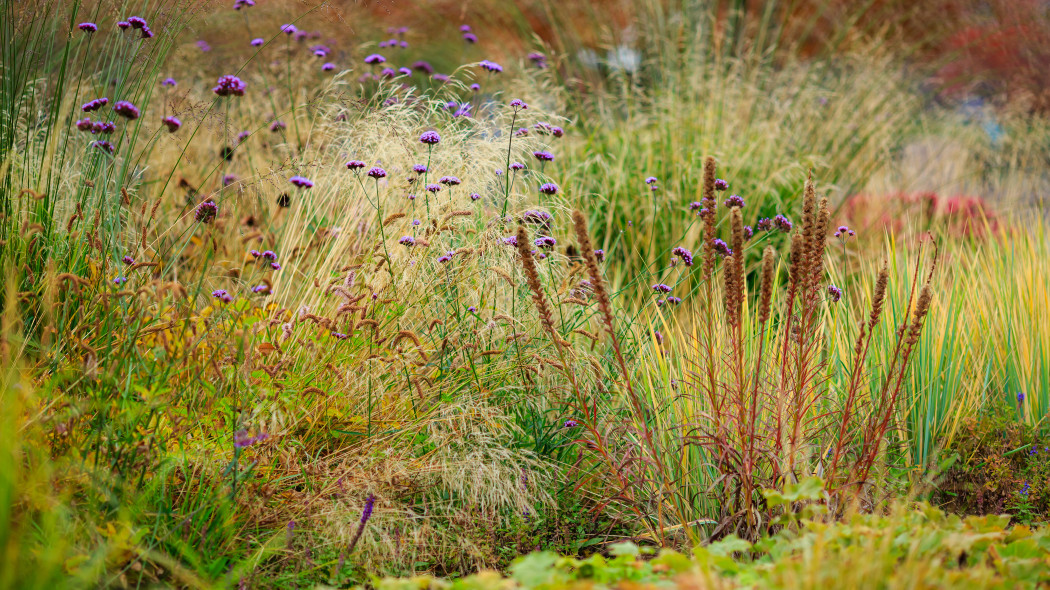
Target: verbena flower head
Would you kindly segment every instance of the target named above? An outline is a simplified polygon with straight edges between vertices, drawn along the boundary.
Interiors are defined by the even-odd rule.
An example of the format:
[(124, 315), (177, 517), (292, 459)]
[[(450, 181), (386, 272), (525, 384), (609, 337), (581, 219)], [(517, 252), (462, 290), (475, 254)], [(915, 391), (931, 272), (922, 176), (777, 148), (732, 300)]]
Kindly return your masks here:
[(667, 298), (667, 302), (674, 305), (678, 306), (682, 302), (681, 298), (674, 296), (670, 296)]
[(385, 57), (379, 54), (371, 54), (365, 58), (364, 62), (367, 64), (372, 65), (380, 64), (386, 62)]
[(168, 77), (161, 81), (161, 85), (167, 87), (174, 87), (178, 84), (177, 83), (175, 79), (170, 77)]
[(550, 236), (543, 236), (536, 239), (534, 243), (537, 247), (549, 250), (555, 247), (557, 243), (556, 239)]
[(442, 188), (439, 184), (435, 184), (431, 183), (431, 184), (426, 185), (425, 190), (429, 192), (434, 193), (440, 192)]
[(564, 428), (574, 428), (578, 426), (578, 422), (576, 420), (568, 419), (569, 420), (565, 420), (563, 424)]
[(856, 235), (856, 232), (846, 226), (839, 226), (834, 234), (835, 237), (845, 240)]
[(94, 134), (108, 134), (113, 133), (116, 129), (116, 125), (112, 122), (109, 121), (105, 122), (96, 122), (92, 125), (91, 132)]
[(714, 185), (716, 190), (720, 191), (724, 191), (728, 189), (728, 182), (722, 179), (716, 179)]
[(491, 73), (500, 73), (503, 71), (503, 67), (497, 63), (493, 62), (489, 60), (483, 60), (478, 64), (481, 68)]
[(413, 73), (411, 69), (407, 67), (400, 67), (397, 72), (401, 75), (408, 77), (412, 76), (412, 72)]
[(299, 31), (296, 26), (291, 24), (282, 24), (279, 30), (283, 32), (287, 35), (292, 35)]
[(663, 283), (653, 284), (652, 288), (655, 292), (662, 293), (668, 293), (672, 291), (671, 287)]
[(118, 28), (122, 30), (122, 31), (127, 30), (131, 26), (129, 22), (125, 21), (118, 21), (117, 24)]
[(396, 71), (390, 67), (386, 67), (380, 72), (380, 76), (386, 78), (392, 78), (396, 76)]
[(438, 73), (432, 74), (432, 79), (436, 81), (444, 83), (449, 81), (450, 79), (449, 75)]
[(85, 118), (76, 121), (75, 126), (81, 131), (93, 131), (93, 124), (90, 118)]
[(286, 129), (286, 123), (280, 120), (275, 120), (270, 126), (269, 128), (271, 132), (278, 132)]
[(827, 289), (828, 295), (832, 302), (839, 302), (842, 296), (842, 290), (834, 285), (829, 285)]
[(262, 38), (255, 38), (251, 40), (250, 45), (253, 47), (260, 47), (264, 45), (266, 41)]
[(474, 33), (468, 32), (462, 35), (463, 40), (471, 44), (477, 43), (478, 39)]
[(469, 87), (471, 91), (475, 93), (480, 92), (481, 88), (480, 84), (476, 83), (472, 83)]
[(605, 258), (605, 253), (604, 249), (596, 249), (594, 252), (597, 261), (600, 262), (604, 262)]
[(414, 70), (423, 72), (429, 75), (434, 73), (434, 70), (430, 63), (426, 61), (421, 60), (413, 63), (411, 67)]
[(235, 0), (234, 4), (233, 6), (234, 10), (239, 10), (242, 8), (248, 8), (256, 6), (254, 0)]
[(323, 71), (331, 71), (335, 69), (335, 65), (331, 62), (327, 62), (321, 65), (322, 72)]
[(122, 276), (118, 276), (113, 279), (113, 283), (117, 285), (121, 285), (127, 282), (127, 278)]
[(760, 218), (755, 225), (755, 229), (758, 231), (768, 231), (773, 229), (773, 223), (771, 219), (767, 218)]
[(207, 52), (211, 51), (211, 47), (206, 41), (202, 40), (198, 40), (196, 43), (199, 49), (203, 52)]
[(460, 26), (460, 32), (468, 32), (472, 31), (472, 29), (470, 25), (464, 24)]
[(174, 132), (178, 130), (181, 125), (181, 121), (177, 118), (173, 116), (169, 116), (162, 119), (162, 123), (168, 128), (169, 132)]
[(414, 237), (406, 235), (401, 237), (398, 241), (401, 244), (407, 247), (414, 246), (416, 242)]
[(471, 113), (472, 105), (469, 103), (463, 103), (453, 112), (453, 117), (470, 117)]
[(788, 218), (781, 214), (779, 214), (773, 218), (773, 225), (778, 229), (784, 232), (790, 232), (792, 228), (792, 222), (789, 221)]
[(196, 207), (194, 215), (196, 221), (202, 223), (209, 223), (217, 217), (218, 209), (217, 204), (209, 200), (201, 203)]
[(476, 201), (480, 199), (481, 195), (477, 193), (472, 193), (468, 196), (472, 201)]
[(716, 238), (712, 243), (714, 251), (724, 257), (730, 256), (734, 253), (729, 247), (727, 243), (720, 239)]
[(136, 120), (140, 115), (140, 111), (135, 105), (128, 101), (119, 101), (113, 105), (113, 111), (122, 116), (130, 120)]
[(417, 164), (412, 167), (413, 172), (417, 173), (418, 174), (422, 174), (426, 173), (428, 169), (427, 169), (426, 165), (421, 164)]
[(738, 195), (733, 195), (729, 196), (723, 204), (728, 208), (736, 207), (743, 208), (745, 205), (744, 199)]
[(420, 142), (429, 145), (434, 145), (440, 143), (441, 139), (440, 135), (436, 131), (430, 130), (423, 133), (420, 137)]
[(437, 261), (443, 264), (451, 261), (456, 252), (453, 251), (448, 251), (440, 257), (438, 257)]
[(645, 184), (650, 185), (652, 185), (658, 182), (657, 178), (653, 176), (651, 176), (646, 178), (645, 183)]
[(510, 169), (516, 171), (521, 170), (525, 168), (525, 165), (519, 162), (514, 162), (510, 164)]
[(83, 112), (91, 112), (96, 110), (104, 106), (109, 102), (108, 98), (104, 97), (100, 97), (83, 104), (81, 108)]
[(96, 24), (89, 22), (85, 22), (77, 25), (77, 28), (81, 31), (88, 33), (93, 33), (97, 32), (98, 28)]
[(753, 236), (754, 232), (751, 226), (744, 226), (743, 231), (743, 236), (745, 240), (750, 240)]
[(126, 255), (122, 257), (122, 262), (127, 265), (131, 265), (135, 263), (134, 258), (129, 255)]
[[(148, 26), (141, 27), (140, 34), (142, 39), (148, 39), (153, 37), (154, 35), (151, 30)], [(210, 47), (207, 49), (210, 50)]]
[(290, 178), (289, 181), (294, 185), (299, 188), (304, 189), (312, 188), (315, 184), (307, 178), (297, 175)]
[(367, 174), (368, 176), (377, 180), (386, 177), (387, 175), (386, 171), (380, 167), (372, 167)]
[(683, 247), (675, 247), (672, 251), (673, 255), (681, 259), (683, 263), (687, 266), (693, 266), (693, 257), (692, 252), (687, 249)]
[(504, 237), (502, 241), (504, 245), (512, 246), (516, 247), (518, 243), (516, 234), (508, 237)]
[(546, 57), (544, 54), (537, 52), (532, 52), (528, 54), (528, 58), (536, 67), (541, 68), (546, 68)]
[(514, 133), (514, 137), (522, 137), (526, 136), (530, 133), (529, 132), (528, 128), (518, 128)]
[(115, 148), (111, 142), (104, 140), (96, 140), (91, 143), (90, 146), (98, 149), (107, 153), (112, 154), (115, 152)]
[(355, 172), (365, 168), (366, 164), (365, 162), (357, 160), (351, 160), (346, 163), (346, 168)]
[(222, 176), (221, 183), (223, 187), (227, 186), (237, 181), (237, 176), (232, 174)]
[(127, 19), (127, 21), (133, 28), (137, 29), (141, 29), (147, 26), (147, 21), (141, 17), (137, 16), (132, 16)]
[(461, 180), (454, 176), (444, 176), (440, 178), (439, 182), (448, 186), (456, 186), (461, 184)]
[(1025, 398), (1025, 394), (1022, 392), (1017, 392), (1017, 400), (1019, 403), (1023, 402)]
[(249, 138), (251, 134), (249, 131), (245, 130), (238, 133), (237, 138), (238, 143), (240, 143), (244, 141)]
[(270, 265), (271, 269), (276, 271), (281, 269), (281, 265), (279, 263), (275, 262), (271, 262)]
[(554, 183), (545, 183), (540, 186), (539, 191), (544, 194), (549, 195), (553, 195), (558, 193), (559, 187)]
[(243, 96), (247, 85), (239, 78), (233, 75), (222, 75), (217, 82), (217, 86), (212, 89), (215, 94), (219, 96)]
[(233, 299), (231, 295), (224, 289), (218, 289), (212, 292), (212, 296), (217, 299), (218, 299), (224, 303), (230, 303)]
[(540, 210), (527, 210), (522, 215), (521, 219), (523, 223), (541, 225), (546, 227), (549, 226), (553, 216), (549, 212)]
[(548, 151), (542, 150), (533, 152), (534, 157), (538, 160), (542, 162), (549, 162), (554, 160), (554, 155)]

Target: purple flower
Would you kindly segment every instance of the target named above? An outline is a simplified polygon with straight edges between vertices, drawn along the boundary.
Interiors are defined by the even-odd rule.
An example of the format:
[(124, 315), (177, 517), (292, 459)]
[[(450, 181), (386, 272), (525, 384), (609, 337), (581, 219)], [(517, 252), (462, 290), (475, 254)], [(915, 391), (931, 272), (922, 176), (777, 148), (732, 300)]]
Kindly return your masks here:
[(114, 105), (113, 109), (116, 113), (130, 120), (137, 119), (140, 115), (140, 111), (135, 105), (128, 101), (119, 101)]
[(459, 106), (460, 107), (453, 112), (453, 117), (464, 117), (462, 116), (470, 117), (471, 113), (472, 105), (469, 103), (464, 103)]
[(784, 232), (790, 232), (792, 228), (792, 223), (788, 219), (788, 218), (781, 214), (777, 214), (779, 215), (775, 216), (772, 223), (778, 229)]
[(281, 269), (281, 265), (277, 262), (271, 262), (270, 265), (273, 270), (279, 270)]
[(239, 10), (246, 7), (254, 7), (255, 5), (254, 0), (235, 0), (234, 4), (233, 6), (234, 10)]
[(516, 171), (521, 170), (525, 168), (525, 165), (519, 162), (514, 162), (510, 164), (510, 169)]
[(94, 23), (88, 22), (77, 24), (77, 28), (82, 31), (88, 33), (93, 33), (97, 32), (98, 28)]
[(468, 196), (472, 201), (476, 201), (480, 199), (481, 195), (477, 193), (472, 193)]
[(554, 155), (549, 152), (550, 151), (537, 151), (533, 152), (534, 157), (538, 160), (542, 162), (549, 162), (554, 160)]
[(557, 243), (555, 238), (548, 236), (543, 236), (536, 239), (534, 243), (537, 247), (545, 249), (551, 249), (555, 247)]
[(211, 46), (207, 42), (203, 40), (198, 40), (196, 43), (199, 49), (203, 52), (208, 52), (211, 50)]
[(597, 261), (600, 262), (604, 262), (605, 258), (605, 251), (602, 249), (596, 249), (594, 252)]
[(517, 236), (513, 235), (502, 239), (502, 241), (505, 245), (512, 246), (516, 247), (518, 243)]
[(753, 236), (754, 232), (751, 226), (744, 226), (743, 230), (743, 234), (745, 241), (750, 240)]
[(269, 128), (271, 132), (278, 132), (283, 130), (286, 128), (286, 124), (282, 121), (276, 119), (270, 126)]
[(115, 148), (109, 141), (103, 140), (96, 140), (91, 143), (89, 147), (94, 147), (110, 154), (112, 154), (115, 152)]
[(120, 285), (126, 283), (127, 279), (128, 278), (121, 276), (117, 277), (113, 279), (113, 284)]
[(254, 47), (260, 47), (264, 45), (266, 41), (262, 38), (255, 38), (251, 40), (250, 45)]
[(522, 222), (528, 224), (535, 224), (545, 226), (549, 226), (553, 216), (548, 211), (534, 210), (528, 210), (522, 214)]
[(434, 73), (433, 68), (429, 62), (420, 60), (413, 63), (411, 67), (414, 70), (423, 72), (429, 75)]
[(432, 145), (440, 143), (441, 139), (440, 135), (436, 131), (430, 130), (423, 133), (420, 137), (420, 142), (425, 144)]
[(569, 420), (565, 420), (563, 426), (568, 429), (569, 428), (574, 428), (578, 426), (578, 422), (576, 420), (568, 419)]
[(224, 75), (218, 78), (217, 86), (212, 89), (215, 94), (219, 96), (243, 96), (247, 85), (238, 77), (231, 75)]
[(425, 189), (429, 192), (434, 193), (440, 192), (442, 187), (438, 184), (432, 184), (434, 183), (426, 185)]
[(461, 180), (454, 176), (444, 176), (440, 178), (439, 182), (448, 186), (455, 186), (461, 184)]
[(93, 131), (93, 124), (90, 118), (85, 118), (76, 121), (75, 126), (81, 131)]
[(497, 63), (493, 62), (489, 60), (483, 60), (478, 64), (481, 68), (491, 73), (499, 73), (503, 71), (503, 67)]
[(837, 302), (841, 300), (842, 294), (842, 290), (834, 285), (829, 285), (827, 289), (828, 295), (832, 302)]
[(174, 132), (178, 130), (181, 125), (181, 121), (177, 118), (173, 116), (169, 116), (162, 119), (162, 123), (168, 127), (169, 132)]
[[(141, 38), (144, 39), (152, 38), (154, 35), (151, 30), (148, 26), (144, 26), (141, 30)], [(207, 49), (210, 50), (210, 47)]]
[(101, 97), (92, 100), (82, 105), (82, 112), (91, 112), (96, 110), (108, 104), (109, 100), (105, 97)]
[(292, 35), (298, 32), (298, 28), (291, 24), (283, 24), (280, 28), (280, 30), (288, 35)]
[(258, 258), (261, 255), (260, 252), (254, 249), (250, 249), (252, 250), (249, 250), (249, 254), (253, 256), (254, 258)]
[(554, 195), (559, 191), (559, 187), (554, 183), (545, 183), (540, 186), (539, 191), (544, 194), (549, 195)]
[(238, 132), (237, 139), (238, 143), (245, 141), (246, 139), (250, 137), (251, 133), (250, 132), (245, 130), (239, 133)]
[(730, 256), (734, 253), (729, 247), (723, 240), (717, 238), (713, 240), (712, 245), (714, 251), (724, 257)]
[(650, 185), (652, 185), (658, 182), (658, 178), (651, 176), (647, 178), (646, 177), (645, 184)]
[(131, 26), (129, 22), (125, 21), (118, 21), (117, 25), (122, 31), (126, 30)]
[(169, 77), (162, 80), (161, 85), (167, 87), (174, 87), (178, 84), (174, 78)]
[(126, 255), (122, 257), (122, 262), (123, 262), (127, 265), (131, 265), (135, 262), (133, 258), (129, 255)]
[(411, 236), (406, 235), (401, 237), (398, 241), (401, 244), (407, 247), (415, 246), (415, 238)]
[(564, 134), (564, 130), (559, 126), (553, 126), (551, 129), (551, 133), (554, 137), (559, 138), (561, 138)]
[(365, 162), (356, 160), (351, 160), (346, 163), (346, 168), (355, 171), (362, 169), (366, 166)]
[(851, 229), (846, 226), (839, 226), (833, 236), (840, 238), (844, 240), (856, 235), (855, 231)]
[(528, 135), (529, 134), (529, 130), (528, 129), (523, 127), (524, 128), (520, 128), (514, 132), (514, 136), (517, 137), (523, 137)]
[(304, 189), (312, 188), (315, 184), (307, 178), (297, 175), (290, 178), (289, 181), (294, 185), (299, 188)]
[(426, 165), (420, 164), (415, 164), (412, 169), (415, 173), (419, 174), (423, 174), (427, 172), (427, 168)]
[(397, 70), (399, 74), (405, 76), (410, 76), (412, 75), (412, 71), (410, 68), (406, 67), (401, 67)]
[(396, 76), (396, 71), (393, 69), (388, 67), (383, 69), (380, 73), (381, 77), (391, 78)]
[(231, 295), (224, 289), (218, 289), (212, 292), (212, 296), (217, 299), (225, 303), (230, 303), (233, 299)]
[(677, 306), (677, 305), (681, 304), (681, 298), (674, 296), (670, 296), (667, 298), (667, 302)]
[(106, 134), (113, 133), (116, 129), (116, 125), (112, 122), (103, 122), (99, 121), (94, 123), (91, 128), (92, 134)]
[(528, 54), (528, 59), (537, 67), (542, 69), (546, 67), (546, 57), (544, 54), (537, 52), (532, 52)]
[(386, 177), (387, 175), (386, 171), (380, 167), (373, 167), (368, 171), (367, 175), (377, 180)]
[(1023, 402), (1025, 398), (1025, 394), (1022, 392), (1018, 392), (1016, 397), (1017, 397), (1018, 404)]
[(728, 182), (722, 179), (716, 179), (714, 185), (716, 190), (720, 191), (724, 191), (728, 189)]
[(327, 62), (321, 65), (322, 72), (323, 71), (331, 71), (335, 69), (335, 65), (331, 62)]
[(467, 42), (472, 44), (477, 43), (478, 39), (476, 35), (470, 32), (467, 32), (462, 35), (463, 40)]
[(476, 93), (480, 91), (482, 89), (481, 88), (480, 84), (476, 83), (472, 83), (469, 88), (471, 89), (471, 91)]
[(437, 259), (438, 262), (443, 264), (451, 261), (456, 252), (453, 251), (448, 251)]
[(671, 287), (663, 283), (653, 284), (652, 288), (655, 292), (662, 293), (668, 293), (672, 291)]
[(133, 16), (127, 19), (127, 21), (133, 28), (137, 29), (141, 29), (147, 27), (147, 21), (139, 16)]
[(360, 522), (363, 526), (370, 518), (374, 510), (375, 498), (374, 494), (369, 494), (364, 507)]
[(372, 54), (367, 56), (364, 61), (366, 64), (373, 65), (384, 63), (386, 61), (385, 57), (379, 54)]
[(450, 81), (450, 76), (443, 74), (437, 73), (432, 75), (432, 79), (436, 81), (444, 83)]
[(760, 218), (755, 225), (755, 229), (759, 231), (768, 231), (773, 229), (773, 223), (771, 219), (767, 218)]
[(221, 184), (225, 187), (237, 181), (237, 176), (232, 174), (228, 174), (223, 176), (221, 180)]
[(680, 258), (686, 266), (693, 266), (693, 256), (691, 252), (687, 249), (683, 247), (676, 247), (672, 250), (672, 254)]
[(196, 221), (202, 223), (209, 223), (217, 216), (218, 210), (217, 204), (210, 200), (201, 203), (196, 207), (194, 215)]
[(745, 205), (744, 199), (738, 195), (733, 195), (729, 196), (723, 204), (728, 208), (736, 207), (743, 208)]
[(459, 30), (462, 32), (470, 32), (472, 29), (470, 25), (464, 24), (462, 25), (461, 25)]

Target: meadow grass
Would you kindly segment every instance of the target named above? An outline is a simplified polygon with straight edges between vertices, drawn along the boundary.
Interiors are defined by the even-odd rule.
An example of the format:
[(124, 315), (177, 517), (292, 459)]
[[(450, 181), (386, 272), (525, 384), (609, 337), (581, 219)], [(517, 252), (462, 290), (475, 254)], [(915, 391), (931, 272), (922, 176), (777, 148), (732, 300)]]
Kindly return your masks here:
[[(468, 61), (444, 79), (414, 65), (415, 49), (385, 48), (386, 62), (369, 64), (375, 41), (334, 49), (305, 31), (324, 8), (223, 7), (211, 25), (239, 31), (216, 56), (188, 37), (197, 5), (174, 11), (159, 5), (43, 4), (36, 13), (5, 1), (3, 146), (2, 338), (5, 466), (0, 484), (0, 537), (8, 586), (156, 584), (193, 587), (355, 583), (375, 574), (459, 573), (506, 566), (516, 554), (543, 545), (586, 554), (621, 536), (685, 548), (724, 538), (760, 542), (803, 515), (824, 520), (891, 505), (891, 494), (920, 494), (963, 418), (1025, 390), (1017, 418), (1039, 425), (1048, 405), (1045, 231), (1025, 218), (930, 217), (934, 241), (908, 226), (880, 243), (881, 227), (836, 241), (840, 199), (901, 172), (894, 154), (928, 117), (889, 53), (771, 63), (734, 55), (693, 55), (695, 66), (655, 84), (613, 73), (584, 103), (562, 86), (561, 71), (522, 57), (501, 66)], [(1038, 127), (1033, 124), (982, 180), (1015, 188), (1013, 171), (1037, 187)], [(104, 95), (110, 102), (85, 116), (114, 122), (114, 131), (81, 129), (82, 104)], [(780, 497), (821, 477), (818, 495), (785, 502)], [(149, 22), (155, 37), (116, 24), (134, 14)], [(123, 99), (136, 105), (135, 118), (110, 110)], [(80, 31), (86, 13), (100, 30)]]

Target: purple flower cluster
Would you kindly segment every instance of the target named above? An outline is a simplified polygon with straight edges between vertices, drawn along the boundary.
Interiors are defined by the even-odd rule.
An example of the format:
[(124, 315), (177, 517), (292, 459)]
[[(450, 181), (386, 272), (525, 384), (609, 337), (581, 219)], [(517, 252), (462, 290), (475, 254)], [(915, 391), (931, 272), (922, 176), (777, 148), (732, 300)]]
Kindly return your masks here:
[(681, 259), (683, 263), (687, 266), (693, 266), (693, 257), (692, 252), (687, 249), (683, 247), (675, 247), (672, 251), (673, 255)]
[(755, 226), (756, 231), (770, 231), (774, 229), (777, 229), (784, 232), (789, 232), (792, 228), (792, 224), (784, 215), (778, 215), (773, 218), (774, 219), (764, 218), (759, 219)]
[(218, 289), (212, 292), (212, 296), (217, 299), (218, 299), (224, 303), (229, 303), (233, 301), (233, 297), (224, 289)]
[(217, 86), (212, 89), (215, 94), (219, 96), (243, 96), (246, 88), (246, 84), (241, 79), (236, 76), (230, 75), (222, 75), (217, 82)]
[(523, 110), (527, 109), (528, 107), (527, 103), (526, 103), (520, 99), (512, 99), (509, 104), (512, 108), (518, 110), (518, 109)]
[(489, 60), (483, 60), (478, 64), (481, 68), (493, 74), (502, 72), (503, 68), (500, 64), (493, 62)]
[(727, 243), (720, 239), (716, 238), (713, 242), (712, 245), (715, 252), (724, 257), (727, 257), (733, 255), (733, 251), (729, 247)]
[(162, 119), (162, 123), (168, 127), (169, 132), (174, 132), (178, 130), (181, 125), (181, 121), (177, 118), (173, 116), (169, 116)]
[(373, 65), (381, 64), (386, 62), (386, 58), (379, 54), (372, 54), (367, 56), (364, 61), (366, 64)]
[(140, 110), (135, 105), (128, 101), (119, 101), (113, 105), (113, 111), (122, 116), (130, 120), (136, 120), (140, 115)]
[(856, 235), (856, 232), (846, 226), (839, 226), (834, 234), (835, 237), (843, 239), (847, 239)]
[(557, 243), (556, 239), (550, 236), (543, 236), (536, 239), (534, 243), (537, 247), (549, 250), (554, 248)]
[(91, 112), (96, 110), (108, 104), (109, 99), (105, 97), (101, 97), (92, 100), (82, 105), (82, 112)]
[(194, 217), (197, 222), (204, 223), (209, 223), (217, 217), (218, 209), (217, 204), (210, 200), (200, 203), (195, 210)]
[(605, 251), (602, 249), (596, 249), (594, 252), (597, 261), (600, 262), (604, 262), (605, 260)]
[(304, 189), (312, 188), (314, 185), (314, 183), (308, 179), (302, 176), (297, 175), (290, 178), (289, 181), (294, 185), (299, 188)]
[(539, 191), (544, 194), (549, 195), (553, 195), (558, 193), (559, 187), (554, 183), (545, 183), (540, 186)]
[(736, 207), (740, 208), (744, 208), (745, 204), (744, 200), (741, 196), (737, 195), (730, 195), (723, 204), (728, 208)]
[(416, 242), (414, 237), (406, 235), (401, 237), (398, 241), (401, 244), (407, 247), (414, 246)]
[(442, 187), (438, 184), (431, 183), (426, 185), (425, 190), (432, 193), (436, 193), (441, 191)]
[(440, 135), (436, 131), (430, 130), (423, 133), (420, 137), (420, 142), (424, 144), (430, 145), (434, 145), (440, 143), (441, 139)]
[(101, 150), (107, 153), (112, 154), (116, 151), (114, 145), (108, 141), (104, 140), (97, 140), (92, 142), (91, 142), (90, 146)]
[(715, 189), (719, 191), (724, 191), (728, 189), (728, 182), (722, 179), (716, 179), (714, 183)]
[(234, 447), (238, 449), (243, 449), (268, 439), (269, 435), (261, 432), (254, 436), (249, 436), (246, 430), (241, 430), (235, 433), (234, 442)]
[(361, 170), (366, 166), (365, 162), (357, 160), (351, 160), (346, 163), (346, 168), (350, 170), (357, 171)]
[(547, 67), (546, 56), (542, 53), (536, 52), (532, 52), (528, 54), (528, 59), (532, 62), (535, 67), (542, 69)]
[(829, 298), (834, 303), (839, 302), (842, 296), (842, 290), (834, 285), (828, 285), (827, 289)]
[(661, 283), (653, 284), (652, 288), (655, 292), (660, 293), (667, 293), (671, 292), (672, 288), (668, 285)]
[(88, 33), (93, 33), (97, 32), (98, 28), (96, 24), (89, 22), (85, 22), (77, 25), (77, 28), (81, 31)]
[(454, 176), (444, 176), (440, 178), (439, 182), (447, 186), (456, 186), (461, 184), (461, 180)]
[(554, 160), (554, 155), (548, 151), (542, 150), (540, 151), (534, 151), (533, 154), (536, 159), (542, 162), (549, 162)]
[(383, 168), (379, 167), (373, 167), (368, 171), (367, 175), (372, 178), (378, 180), (387, 176), (386, 172)]

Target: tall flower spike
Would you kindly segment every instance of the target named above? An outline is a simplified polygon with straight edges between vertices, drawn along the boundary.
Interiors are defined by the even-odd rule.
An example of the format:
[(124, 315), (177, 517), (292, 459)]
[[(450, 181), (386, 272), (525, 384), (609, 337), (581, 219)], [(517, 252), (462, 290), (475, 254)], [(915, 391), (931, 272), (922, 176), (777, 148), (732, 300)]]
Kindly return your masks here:
[(715, 261), (715, 241), (716, 237), (715, 216), (717, 203), (715, 199), (715, 180), (716, 166), (715, 159), (711, 156), (707, 156), (704, 161), (703, 168), (703, 183), (701, 204), (706, 213), (703, 217), (704, 225), (704, 237), (702, 275), (703, 280), (709, 280), (713, 272)]

